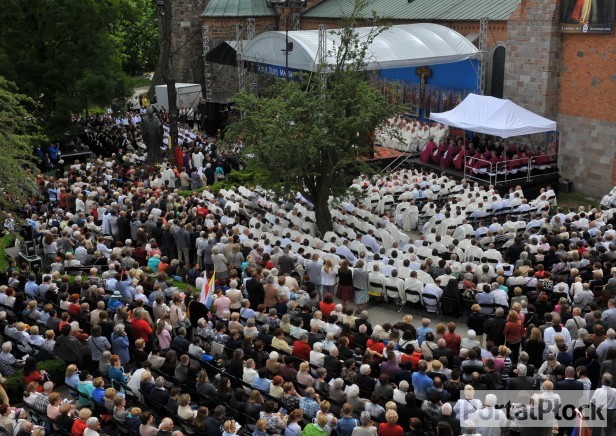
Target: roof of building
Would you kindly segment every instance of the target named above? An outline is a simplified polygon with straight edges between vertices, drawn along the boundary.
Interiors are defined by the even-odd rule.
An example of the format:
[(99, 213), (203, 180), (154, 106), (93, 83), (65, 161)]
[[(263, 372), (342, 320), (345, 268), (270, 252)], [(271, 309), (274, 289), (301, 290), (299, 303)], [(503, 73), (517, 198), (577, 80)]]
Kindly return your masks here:
[(206, 7), (201, 16), (204, 17), (251, 17), (276, 16), (275, 9), (269, 6), (266, 0), (211, 0)]
[[(478, 0), (411, 0), (371, 0), (363, 15), (367, 18), (372, 18), (372, 11), (376, 12), (377, 17), (383, 19), (406, 20), (448, 20), (474, 21), (484, 17), (497, 21), (506, 21), (519, 5), (522, 0), (500, 0), (496, 1)], [(354, 0), (325, 0), (306, 11), (302, 16), (320, 18), (336, 18), (350, 16), (354, 6)]]

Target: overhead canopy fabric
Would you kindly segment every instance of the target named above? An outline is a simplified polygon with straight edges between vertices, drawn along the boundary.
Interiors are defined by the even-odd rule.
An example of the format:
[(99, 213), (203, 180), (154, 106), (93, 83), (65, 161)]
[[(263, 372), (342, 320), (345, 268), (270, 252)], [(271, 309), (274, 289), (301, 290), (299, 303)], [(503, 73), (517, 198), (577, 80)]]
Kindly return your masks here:
[(467, 130), (505, 138), (522, 135), (552, 131), (556, 130), (557, 123), (521, 107), (509, 100), (486, 96), (477, 95), (471, 93), (456, 107), (450, 111), (439, 113), (432, 113), (429, 118), (447, 125)]
[[(369, 46), (366, 60), (368, 70), (430, 65), (454, 62), (477, 57), (478, 49), (461, 34), (444, 26), (428, 23), (393, 25), (377, 36)], [(243, 60), (258, 63), (279, 66), (285, 66), (285, 31), (272, 31), (260, 34), (245, 46), (242, 55)], [(318, 55), (319, 30), (288, 31), (289, 42), (293, 42), (293, 48), (288, 57), (288, 65), (290, 69), (309, 71), (319, 70)], [(327, 30), (327, 38), (325, 64), (335, 64), (335, 50), (340, 47), (340, 37), (331, 30)], [(361, 41), (365, 41), (374, 29), (370, 27), (356, 28)]]

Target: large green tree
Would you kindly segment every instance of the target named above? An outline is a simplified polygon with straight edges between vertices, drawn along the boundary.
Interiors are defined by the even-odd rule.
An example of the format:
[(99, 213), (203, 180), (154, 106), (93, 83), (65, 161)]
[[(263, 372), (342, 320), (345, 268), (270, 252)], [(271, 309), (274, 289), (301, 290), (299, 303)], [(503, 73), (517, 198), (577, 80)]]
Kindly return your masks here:
[(122, 43), (122, 51), (124, 55), (122, 62), (124, 71), (133, 76), (145, 72), (154, 71), (158, 59), (159, 51), (159, 39), (158, 22), (156, 6), (156, 0), (126, 0), (129, 5), (128, 13), (123, 18), (119, 20), (115, 33)]
[(303, 193), (315, 206), (316, 224), (322, 233), (333, 228), (328, 203), (331, 197), (338, 199), (346, 195), (352, 167), (364, 166), (357, 156), (367, 156), (371, 131), (401, 109), (383, 98), (369, 81), (365, 67), (369, 44), (384, 28), (375, 28), (368, 37), (361, 38), (357, 31), (357, 19), (368, 0), (356, 0), (355, 11), (336, 32), (340, 41), (330, 54), (331, 64), (321, 66), (326, 73), (323, 79), (320, 74), (302, 75), (294, 80), (279, 80), (259, 96), (249, 93), (240, 93), (233, 98), (237, 111), (242, 114), (229, 127), (226, 137), (232, 140), (242, 134), (246, 139), (245, 155), (249, 165), (258, 169), (261, 176), (256, 182), (281, 194)]
[(7, 213), (15, 210), (26, 201), (28, 197), (36, 188), (29, 166), (37, 167), (31, 164), (33, 146), (43, 144), (46, 139), (40, 132), (36, 119), (31, 112), (36, 108), (36, 103), (30, 98), (19, 93), (14, 83), (8, 81), (0, 75), (0, 152), (3, 156), (0, 160), (0, 224), (4, 223), (4, 218)]
[(40, 103), (42, 117), (52, 125), (66, 124), (69, 112), (78, 112), (95, 105), (108, 105), (113, 99), (126, 97), (130, 94), (131, 81), (123, 69), (124, 58), (122, 34), (119, 22), (134, 13), (134, 5), (127, 0), (10, 0), (0, 10), (0, 74), (17, 84), (21, 92), (34, 98)]

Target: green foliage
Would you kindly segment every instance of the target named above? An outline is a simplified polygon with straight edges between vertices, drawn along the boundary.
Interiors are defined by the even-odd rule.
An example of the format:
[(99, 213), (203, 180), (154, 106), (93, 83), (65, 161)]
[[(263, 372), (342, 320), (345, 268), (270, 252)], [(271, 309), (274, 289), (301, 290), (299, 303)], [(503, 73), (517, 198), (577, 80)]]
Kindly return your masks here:
[(193, 194), (198, 193), (202, 191), (202, 189), (198, 189), (196, 190), (183, 190), (179, 191), (179, 195), (185, 198), (188, 197), (192, 196)]
[(128, 0), (109, 0), (105, 1), (89, 0), (14, 0), (0, 10), (0, 58), (0, 74), (15, 82), (23, 93), (37, 99), (41, 104), (40, 116), (55, 125), (68, 123), (69, 112), (79, 112), (91, 105), (107, 105), (115, 98), (128, 96), (130, 92), (130, 80), (123, 70), (122, 37), (117, 35), (116, 23), (124, 17), (131, 16), (134, 8)]
[(145, 88), (149, 87), (151, 83), (151, 79), (148, 77), (143, 76), (139, 76), (133, 78), (132, 88)]
[(6, 254), (5, 249), (9, 247), (13, 241), (13, 236), (9, 234), (5, 234), (0, 240), (0, 270), (5, 271), (8, 266), (8, 259)]
[(318, 227), (323, 232), (331, 229), (331, 219), (327, 205), (329, 199), (344, 196), (353, 173), (348, 166), (353, 166), (358, 174), (365, 165), (356, 158), (367, 155), (372, 130), (402, 108), (383, 98), (370, 83), (365, 71), (367, 48), (383, 28), (377, 28), (368, 37), (360, 38), (356, 29), (358, 13), (367, 8), (368, 0), (355, 0), (355, 11), (337, 32), (341, 42), (331, 53), (334, 60), (331, 65), (320, 66), (327, 72), (324, 83), (319, 74), (311, 75), (304, 74), (292, 81), (278, 80), (260, 96), (248, 93), (240, 93), (234, 97), (235, 107), (242, 115), (231, 124), (226, 136), (232, 140), (242, 134), (246, 139), (245, 157), (249, 168), (259, 172), (261, 185), (283, 195), (291, 195), (299, 191), (314, 203)]
[(43, 143), (46, 139), (40, 132), (36, 120), (30, 111), (34, 110), (37, 106), (33, 100), (19, 93), (15, 85), (0, 76), (0, 148), (2, 155), (0, 162), (0, 222), (4, 222), (5, 214), (16, 209), (19, 205), (23, 205), (27, 197), (36, 190), (31, 172), (25, 170), (24, 166), (32, 160), (32, 152), (35, 145)]
[[(156, 7), (156, 0), (126, 0), (130, 7), (130, 12), (126, 16), (119, 20), (115, 33), (122, 44), (122, 51), (124, 55), (122, 61), (124, 71), (130, 75), (134, 75), (141, 72), (154, 70), (158, 59), (159, 49), (158, 22)], [(141, 86), (149, 86), (151, 81), (147, 80), (147, 83), (141, 84)]]
[(257, 166), (252, 166), (240, 171), (233, 171), (229, 174), (227, 174), (225, 179), (219, 181), (212, 186), (212, 190), (216, 192), (220, 191), (222, 189), (229, 189), (233, 187), (244, 186), (249, 188), (253, 188), (261, 184), (265, 181), (267, 181), (268, 173)]
[[(45, 370), (50, 376), (56, 387), (64, 384), (66, 367), (66, 362), (62, 360), (56, 359), (52, 360), (42, 361), (37, 363), (37, 371)], [(22, 401), (24, 389), (23, 378), (23, 370), (20, 369), (7, 378), (4, 386), (10, 401), (13, 405)]]
[(591, 210), (593, 207), (597, 207), (600, 203), (600, 199), (589, 197), (585, 195), (578, 192), (573, 192), (567, 193), (561, 192), (557, 197), (558, 206), (565, 208), (576, 208), (581, 205), (587, 205), (587, 210)]

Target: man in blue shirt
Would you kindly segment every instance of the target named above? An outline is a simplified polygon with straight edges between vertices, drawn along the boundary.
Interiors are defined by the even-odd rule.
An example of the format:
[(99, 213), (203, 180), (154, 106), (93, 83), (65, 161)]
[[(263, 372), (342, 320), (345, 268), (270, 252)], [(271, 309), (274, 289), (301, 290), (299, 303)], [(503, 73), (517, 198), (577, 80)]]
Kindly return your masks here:
[(135, 295), (135, 290), (132, 285), (132, 280), (127, 274), (124, 275), (117, 281), (115, 289), (120, 292), (122, 298), (121, 298), (124, 303), (129, 304), (132, 302)]
[(242, 309), (240, 309), (240, 317), (246, 319), (255, 318), (257, 314), (251, 307), (250, 309), (250, 300), (246, 299), (242, 301)]
[(320, 409), (320, 404), (319, 395), (315, 393), (314, 388), (308, 387), (305, 391), (305, 395), (301, 398), (299, 403), (300, 409), (304, 412), (304, 416), (311, 420), (315, 418), (317, 414)]
[(433, 387), (433, 382), (431, 378), (426, 374), (427, 366), (427, 362), (424, 360), (420, 360), (418, 363), (418, 372), (415, 372), (412, 376), (412, 385), (414, 386), (416, 398), (419, 400), (424, 401), (427, 399), (427, 392), (429, 388)]
[(421, 346), (422, 343), (425, 339), (425, 337), (428, 332), (432, 332), (433, 334), (433, 330), (429, 327), (430, 323), (430, 321), (427, 317), (422, 320), (422, 326), (417, 329), (418, 340), (418, 344)]
[[(353, 412), (353, 407), (348, 403), (344, 403), (342, 410), (342, 416), (337, 422), (336, 428), (338, 436), (351, 436), (355, 427), (360, 427), (360, 422), (356, 419), (351, 416)], [(363, 416), (364, 419), (370, 420), (369, 413), (364, 411), (362, 414), (368, 414)]]
[(271, 385), (271, 380), (267, 379), (267, 368), (259, 368), (257, 375), (253, 380), (252, 387), (258, 390), (263, 393), (269, 393), (270, 383)]
[(36, 277), (33, 273), (28, 276), (28, 280), (24, 286), (25, 294), (28, 296), (32, 299), (35, 299), (38, 295), (39, 286), (36, 282)]

